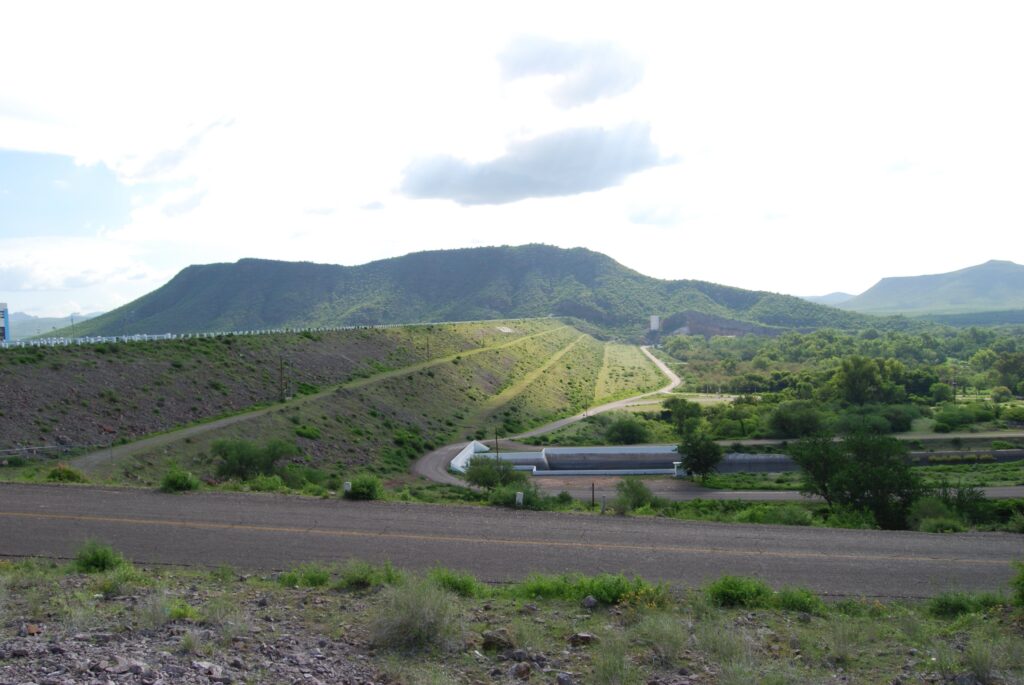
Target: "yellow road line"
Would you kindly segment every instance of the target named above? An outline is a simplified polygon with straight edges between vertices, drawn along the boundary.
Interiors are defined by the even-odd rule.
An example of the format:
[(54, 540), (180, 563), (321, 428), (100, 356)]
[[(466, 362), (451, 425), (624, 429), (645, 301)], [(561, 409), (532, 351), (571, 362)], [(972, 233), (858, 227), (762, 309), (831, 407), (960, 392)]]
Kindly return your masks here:
[(428, 542), (449, 542), (488, 545), (550, 547), (602, 551), (620, 551), (652, 553), (699, 554), (760, 558), (845, 560), (856, 561), (896, 561), (972, 565), (1008, 565), (1008, 560), (995, 559), (894, 555), (785, 551), (735, 550), (701, 546), (651, 545), (522, 539), (490, 538), (437, 534), (403, 533), (310, 528), (164, 519), (153, 519), (87, 515), (56, 514), (33, 512), (0, 512), (0, 518), (109, 523), (136, 526), (152, 526), (207, 530), (217, 530), (271, 533), (303, 534), (330, 537), (404, 540)]

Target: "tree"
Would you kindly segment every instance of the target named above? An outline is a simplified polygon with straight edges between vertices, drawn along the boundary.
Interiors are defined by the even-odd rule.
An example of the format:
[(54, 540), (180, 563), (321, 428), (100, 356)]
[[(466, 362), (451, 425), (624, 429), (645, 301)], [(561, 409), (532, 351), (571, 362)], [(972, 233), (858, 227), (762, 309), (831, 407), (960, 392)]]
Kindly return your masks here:
[(847, 466), (848, 457), (840, 446), (827, 434), (803, 439), (790, 447), (790, 456), (801, 469), (802, 481), (800, 491), (805, 494), (819, 496), (832, 508), (833, 502), (832, 481), (841, 470)]
[(821, 413), (811, 401), (793, 400), (780, 403), (770, 416), (770, 424), (773, 430), (782, 438), (811, 436), (821, 432), (823, 425), (823, 418)]
[(953, 394), (951, 386), (945, 383), (937, 382), (931, 385), (929, 389), (929, 393), (936, 404), (951, 401), (953, 398)]
[(642, 420), (632, 415), (623, 415), (615, 419), (608, 427), (605, 432), (606, 439), (613, 444), (639, 444), (647, 441), (649, 437), (649, 431)]
[(698, 476), (702, 479), (710, 473), (715, 472), (722, 459), (722, 449), (711, 437), (709, 433), (703, 428), (697, 428), (684, 434), (682, 438), (682, 442), (676, 449), (681, 455), (681, 464), (686, 471)]
[(675, 397), (664, 402), (664, 407), (669, 413), (678, 433), (682, 435), (692, 430), (695, 426), (699, 424), (702, 414), (701, 406), (695, 402), (691, 402), (683, 398)]
[(824, 436), (801, 441), (791, 448), (791, 454), (803, 471), (805, 492), (822, 496), (831, 507), (838, 505), (871, 512), (880, 526), (887, 529), (906, 528), (908, 510), (924, 491), (919, 478), (911, 471), (906, 455), (906, 447), (894, 438), (857, 432), (838, 443)]
[(507, 460), (495, 459), (482, 456), (474, 456), (468, 463), (465, 474), (467, 480), (470, 484), (490, 490), (498, 487), (516, 483), (522, 483), (526, 481), (525, 475), (521, 472), (514, 470), (512, 463)]
[(854, 404), (862, 404), (880, 399), (883, 382), (878, 363), (874, 360), (860, 355), (853, 355), (842, 360), (839, 370), (835, 374), (833, 379), (845, 401)]
[(991, 398), (994, 403), (1002, 403), (1007, 402), (1013, 399), (1013, 395), (1009, 388), (1002, 386), (997, 386), (992, 389), (991, 394)]

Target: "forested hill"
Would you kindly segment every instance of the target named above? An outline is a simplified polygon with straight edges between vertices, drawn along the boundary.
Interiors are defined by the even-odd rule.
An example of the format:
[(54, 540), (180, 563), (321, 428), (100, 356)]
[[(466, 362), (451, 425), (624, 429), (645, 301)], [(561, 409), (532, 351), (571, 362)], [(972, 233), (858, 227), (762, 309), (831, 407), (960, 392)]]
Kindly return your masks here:
[(913, 316), (927, 314), (955, 314), (1024, 309), (1024, 266), (1008, 261), (993, 260), (983, 264), (943, 274), (885, 278), (863, 293), (836, 306), (846, 310), (877, 314), (905, 314)]
[(666, 281), (648, 277), (621, 265), (605, 255), (580, 248), (564, 249), (541, 245), (422, 252), (352, 267), (247, 259), (231, 264), (216, 264), (187, 267), (164, 286), (128, 304), (79, 326), (78, 335), (115, 335), (141, 333), (221, 331), (290, 326), (324, 326), (558, 316), (572, 316), (602, 328), (642, 334), (650, 314), (669, 316), (690, 311), (728, 319), (782, 328), (854, 327), (865, 324), (865, 316), (811, 303), (793, 296), (746, 290), (693, 280)]

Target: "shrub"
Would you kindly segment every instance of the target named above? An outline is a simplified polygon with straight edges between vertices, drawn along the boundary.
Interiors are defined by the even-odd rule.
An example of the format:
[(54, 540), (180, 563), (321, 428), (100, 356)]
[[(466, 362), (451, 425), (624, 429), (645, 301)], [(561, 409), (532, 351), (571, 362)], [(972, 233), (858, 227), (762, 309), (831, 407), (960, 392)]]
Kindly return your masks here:
[(87, 482), (85, 476), (80, 472), (63, 463), (59, 463), (49, 471), (46, 477), (47, 480), (52, 482), (81, 483)]
[(197, 621), (200, 617), (200, 612), (195, 608), (182, 599), (177, 598), (170, 601), (166, 607), (167, 617), (170, 621)]
[(774, 597), (773, 603), (777, 608), (788, 611), (804, 612), (809, 614), (822, 615), (826, 613), (825, 604), (819, 596), (810, 590), (796, 587), (782, 588)]
[(1002, 605), (1003, 601), (1000, 596), (989, 593), (975, 594), (951, 591), (943, 593), (929, 600), (927, 604), (927, 611), (934, 617), (952, 619), (965, 614), (978, 612)]
[(932, 496), (920, 498), (911, 505), (908, 512), (908, 523), (912, 528), (920, 530), (921, 523), (927, 519), (954, 519), (955, 515), (952, 509), (939, 497)]
[(458, 610), (449, 593), (432, 583), (424, 581), (416, 581), (388, 588), (377, 612), (369, 627), (371, 643), (381, 648), (410, 652), (432, 649), (449, 649), (456, 645), (461, 635)]
[(351, 490), (343, 494), (346, 498), (354, 500), (377, 500), (382, 498), (384, 494), (384, 489), (381, 481), (377, 476), (370, 474), (359, 474), (352, 479), (351, 484)]
[(299, 566), (292, 570), (280, 575), (278, 579), (279, 583), (286, 587), (321, 587), (325, 586), (329, 583), (331, 576), (330, 570), (324, 566), (314, 563), (307, 563)]
[(221, 477), (248, 480), (259, 474), (268, 475), (273, 473), (275, 463), (282, 458), (298, 454), (298, 449), (294, 444), (281, 440), (273, 440), (262, 447), (251, 442), (243, 440), (216, 440), (212, 446), (212, 454), (220, 459), (217, 465), (217, 474)]
[(436, 567), (428, 573), (428, 579), (443, 589), (463, 597), (474, 597), (481, 593), (482, 587), (478, 580), (471, 574), (467, 572), (461, 572), (442, 567)]
[(507, 460), (496, 459), (480, 456), (476, 456), (469, 461), (465, 475), (469, 483), (489, 490), (508, 485), (526, 483), (526, 477), (523, 472), (514, 470), (513, 464)]
[(200, 481), (195, 475), (176, 466), (172, 466), (172, 468), (165, 473), (161, 481), (160, 490), (167, 493), (190, 491), (199, 489), (200, 485)]
[(122, 563), (98, 578), (94, 586), (95, 591), (107, 599), (122, 595), (138, 583), (142, 578), (137, 570), (131, 564)]
[(314, 426), (302, 425), (295, 429), (295, 434), (300, 437), (306, 438), (312, 440), (318, 440), (320, 437), (320, 432), (318, 428)]
[(257, 492), (277, 492), (287, 489), (286, 485), (279, 475), (267, 475), (259, 474), (247, 481), (248, 488), (252, 491)]
[(538, 491), (536, 487), (528, 483), (517, 485), (507, 485), (495, 488), (488, 493), (487, 501), (492, 505), (516, 508), (516, 492), (523, 492), (523, 501), (522, 508), (533, 510), (544, 510), (550, 508), (550, 499)]
[(651, 650), (655, 665), (663, 667), (669, 667), (673, 664), (685, 645), (688, 636), (684, 631), (678, 619), (669, 613), (657, 612), (644, 616), (633, 632), (637, 640)]
[(735, 522), (765, 524), (809, 526), (813, 523), (813, 517), (810, 511), (796, 504), (789, 504), (777, 506), (764, 504), (751, 506), (736, 514), (734, 518)]
[(921, 521), (917, 529), (922, 532), (933, 533), (962, 532), (966, 529), (962, 521), (954, 516), (946, 517), (926, 518)]
[(654, 598), (650, 600), (659, 605), (667, 601), (667, 590), (662, 585), (653, 585), (640, 578), (629, 579), (622, 575), (602, 574), (595, 576), (586, 576), (579, 574), (548, 575), (542, 574), (531, 574), (524, 581), (511, 585), (506, 592), (514, 597), (524, 599), (558, 599), (570, 601), (579, 601), (588, 596), (592, 596), (601, 603), (611, 605), (631, 597), (642, 596)]
[(737, 607), (754, 608), (767, 606), (772, 602), (773, 593), (770, 587), (762, 581), (751, 578), (731, 576), (725, 575), (708, 585), (706, 591), (710, 600), (716, 605), (722, 607)]
[(83, 573), (92, 573), (109, 571), (118, 568), (126, 563), (122, 555), (109, 546), (94, 540), (88, 540), (77, 552), (73, 565), (74, 569)]
[(403, 582), (402, 574), (388, 562), (380, 566), (375, 566), (365, 561), (352, 559), (348, 561), (341, 569), (339, 573), (339, 579), (333, 588), (339, 590), (366, 590), (373, 589), (386, 585), (395, 585)]
[(626, 513), (638, 508), (652, 504), (655, 498), (651, 491), (641, 479), (635, 476), (625, 476), (616, 486), (617, 496), (613, 501), (612, 506), (617, 512)]
[(627, 414), (617, 417), (607, 428), (604, 435), (610, 444), (638, 444), (646, 442), (649, 438), (649, 431), (645, 423), (636, 416)]

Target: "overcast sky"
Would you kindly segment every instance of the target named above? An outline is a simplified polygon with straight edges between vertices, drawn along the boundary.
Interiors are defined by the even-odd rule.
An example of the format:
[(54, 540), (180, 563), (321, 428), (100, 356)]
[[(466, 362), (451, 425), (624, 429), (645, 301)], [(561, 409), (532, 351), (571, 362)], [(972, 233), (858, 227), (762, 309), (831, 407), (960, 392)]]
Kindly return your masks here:
[(162, 3), (34, 2), (0, 4), (0, 298), (14, 310), (46, 316), (111, 309), (160, 286), (186, 265), (258, 257), (354, 265), (418, 250), (538, 242), (597, 250), (642, 273), (666, 279), (690, 278), (792, 294), (859, 293), (886, 276), (944, 272), (998, 258), (1024, 263), (1024, 9), (1019, 0), (978, 2), (822, 1), (621, 3), (559, 2)]

